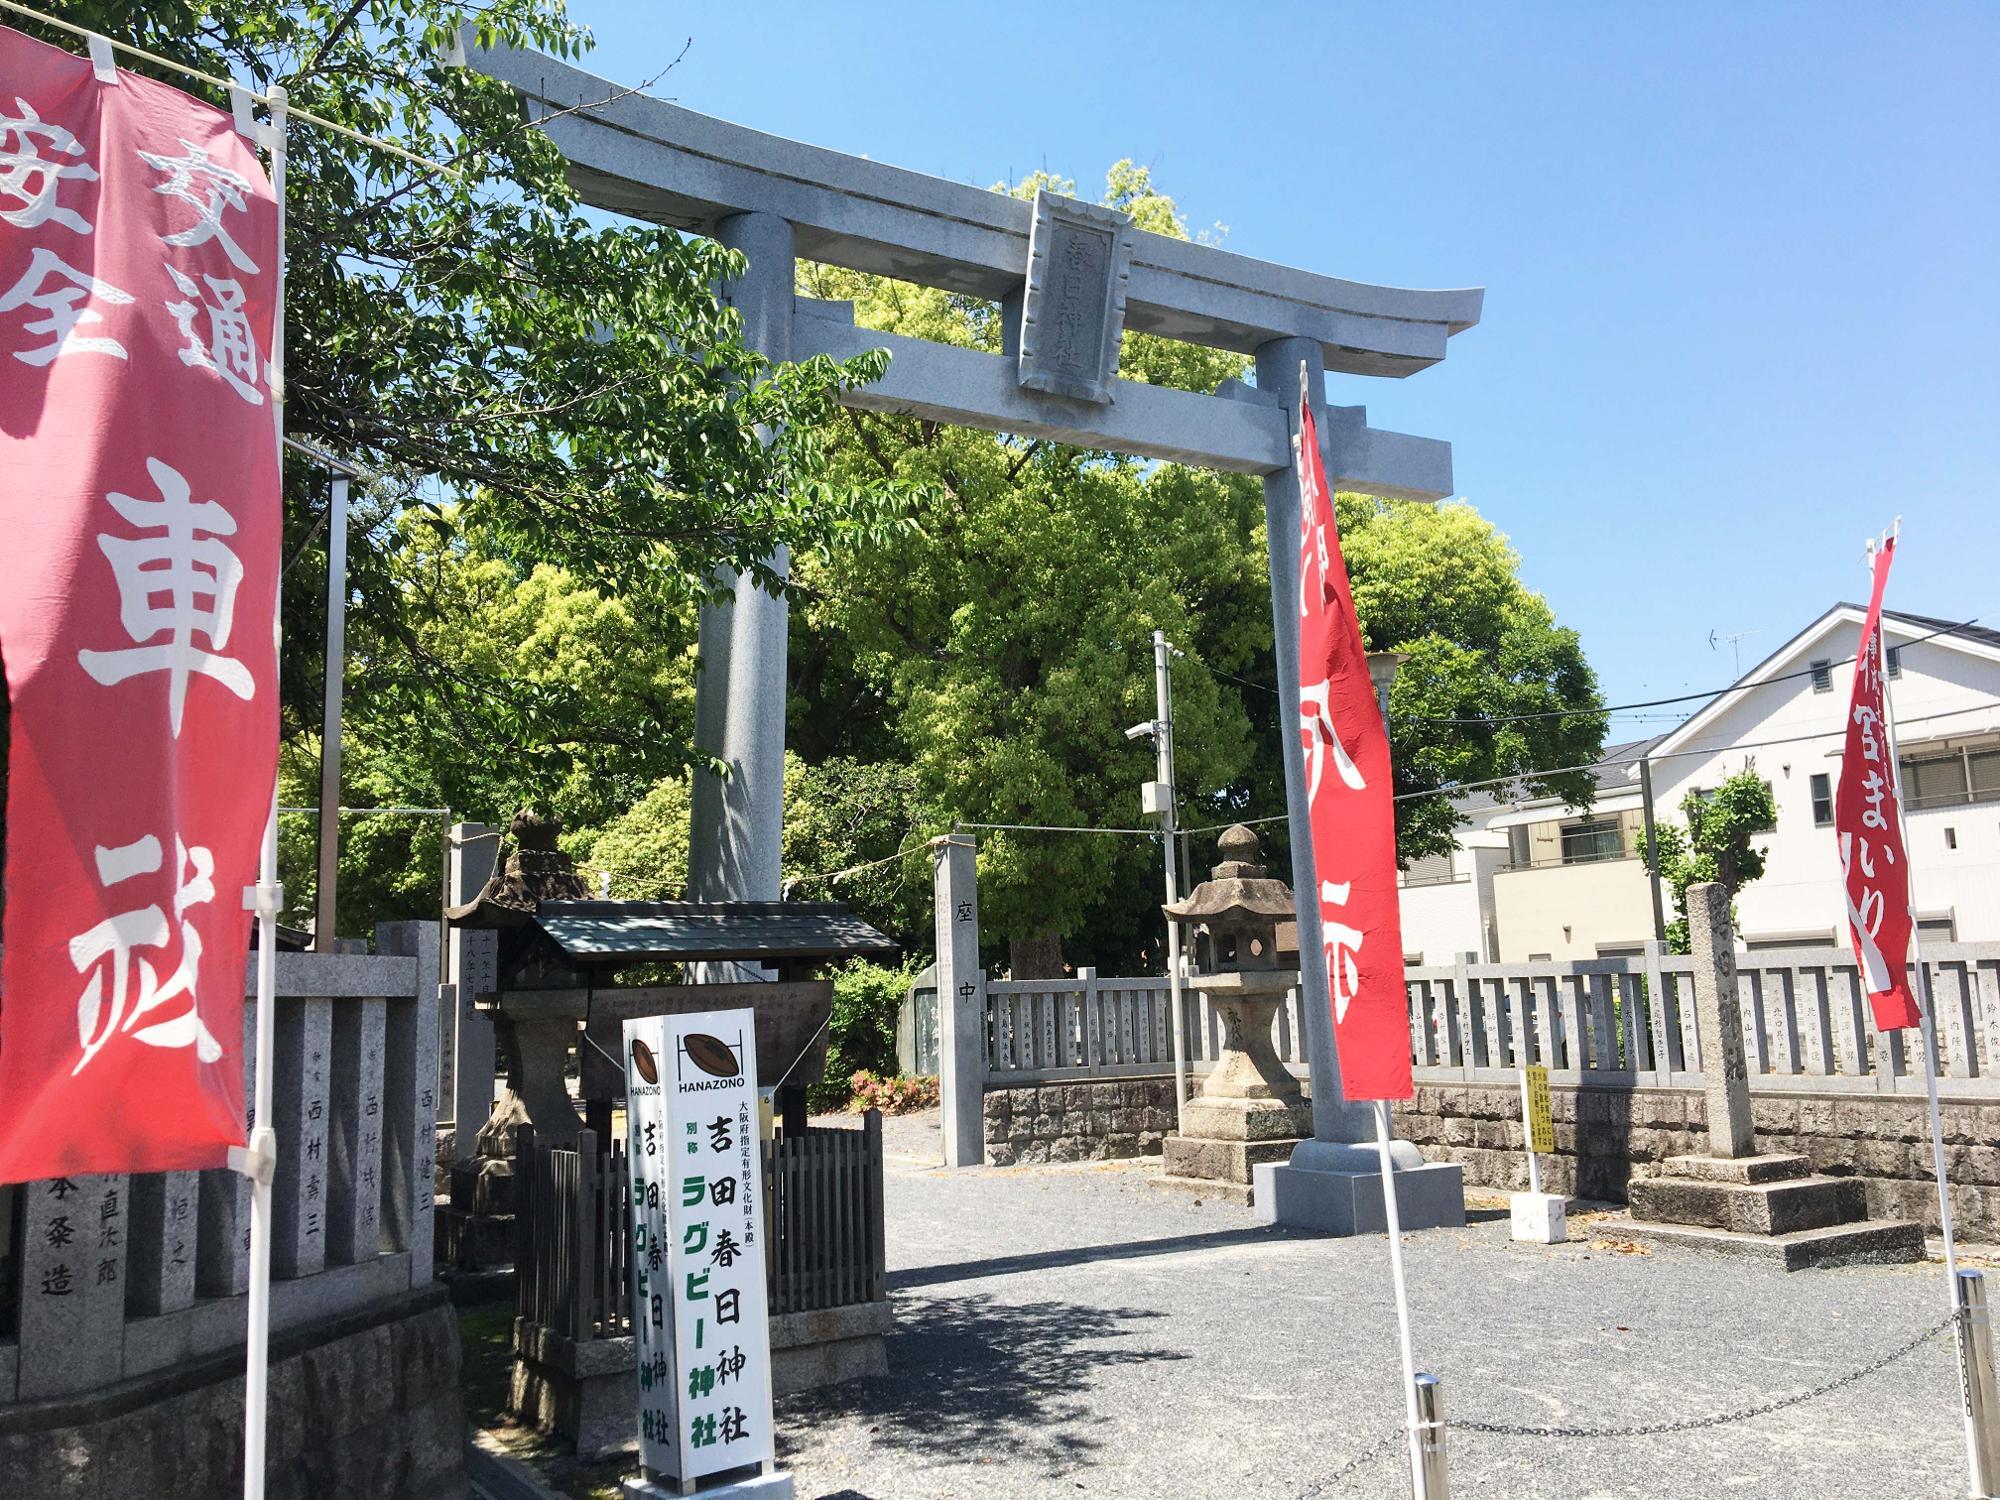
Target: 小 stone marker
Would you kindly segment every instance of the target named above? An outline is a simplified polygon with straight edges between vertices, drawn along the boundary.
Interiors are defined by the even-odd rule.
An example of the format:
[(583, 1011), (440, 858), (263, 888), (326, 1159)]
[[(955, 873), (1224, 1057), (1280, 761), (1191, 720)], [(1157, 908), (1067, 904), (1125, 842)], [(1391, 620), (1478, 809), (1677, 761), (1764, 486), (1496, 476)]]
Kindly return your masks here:
[(1710, 1156), (1735, 1159), (1754, 1154), (1753, 1134), (1729, 896), (1722, 884), (1711, 882), (1690, 886), (1685, 897), (1693, 960), (1697, 1029), (1704, 1083)]

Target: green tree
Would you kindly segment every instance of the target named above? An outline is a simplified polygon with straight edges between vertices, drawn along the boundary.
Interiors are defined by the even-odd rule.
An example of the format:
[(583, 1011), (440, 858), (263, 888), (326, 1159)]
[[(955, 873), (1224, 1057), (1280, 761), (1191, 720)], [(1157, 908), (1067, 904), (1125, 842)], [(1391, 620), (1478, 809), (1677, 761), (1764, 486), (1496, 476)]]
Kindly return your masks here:
[(1537, 775), (1551, 768), (1586, 765), (1600, 753), (1606, 726), (1599, 689), (1575, 631), (1558, 625), (1547, 602), (1521, 582), (1519, 556), (1492, 524), (1463, 502), (1431, 507), (1342, 494), (1336, 506), (1357, 609), (1369, 648), (1406, 653), (1390, 692), (1390, 723), (1397, 792), (1398, 848), (1404, 861), (1450, 850), (1464, 817), (1442, 793), (1460, 784), (1516, 776), (1529, 796), (1560, 796), (1573, 806), (1588, 806), (1595, 786), (1588, 770)]
[[(1160, 627), (1192, 654), (1205, 630), (1194, 614), (1220, 577), (1246, 572), (1251, 519), (1218, 479), (1176, 471), (1171, 483), (1154, 486), (1146, 466), (1106, 454), (849, 410), (833, 449), (837, 474), (925, 492), (911, 531), (803, 565), (794, 660), (843, 703), (877, 706), (910, 766), (930, 824), (940, 830), (954, 820), (1057, 825), (1136, 824), (1150, 752), (1122, 739), (1124, 725), (1153, 716), (1150, 633)], [(1041, 834), (995, 834), (982, 842), (982, 906), (990, 929), (1011, 940), (1015, 973), (1059, 971), (1062, 934), (1075, 933), (1113, 890), (1156, 888), (1157, 852), (1142, 841)], [(987, 304), (855, 273), (812, 267), (803, 274), (808, 293), (854, 300), (864, 326), (997, 351), (998, 317)], [(1188, 671), (1177, 702), (1186, 782), (1205, 786), (1232, 780), (1250, 754), (1241, 703), (1205, 673)], [(1135, 336), (1127, 340), (1126, 374), (1206, 389), (1243, 367), (1239, 357)], [(1111, 174), (1107, 196), (1152, 228), (1184, 234), (1170, 200), (1155, 192), (1144, 170), (1122, 162)], [(814, 730), (821, 752), (848, 750), (845, 734), (871, 735), (866, 716), (850, 714)], [(1248, 666), (1255, 639), (1219, 642), (1233, 667)], [(1031, 196), (1041, 177), (1014, 190)]]
[(1690, 792), (1680, 807), (1687, 827), (1666, 823), (1656, 825), (1653, 845), (1641, 844), (1649, 859), (1657, 857), (1659, 871), (1671, 890), (1678, 917), (1667, 925), (1667, 941), (1677, 954), (1691, 951), (1686, 901), (1687, 890), (1696, 883), (1714, 882), (1722, 885), (1731, 903), (1732, 922), (1736, 892), (1764, 874), (1768, 850), (1754, 845), (1753, 838), (1776, 827), (1776, 810), (1771, 786), (1748, 767), (1728, 778), (1711, 793)]
[[(510, 682), (419, 648), (425, 602), (394, 554), (412, 514), (445, 531), (480, 529), (487, 553), (525, 580), (544, 564), (620, 603), (642, 630), (672, 635), (724, 566), (774, 583), (763, 563), (781, 543), (801, 553), (893, 524), (893, 504), (879, 486), (851, 489), (829, 479), (821, 436), (843, 387), (879, 372), (880, 358), (772, 366), (743, 346), (739, 315), (716, 300), (717, 282), (742, 270), (742, 257), (703, 237), (587, 216), (566, 179), (564, 159), (504, 85), (440, 61), (440, 50), (469, 13), (452, 0), (55, 0), (61, 16), (257, 89), (283, 83), (295, 107), (383, 138), (448, 169), (432, 171), (303, 120), (292, 129), (287, 190), (287, 431), (387, 475), (373, 524), (357, 524), (350, 557), (351, 615), (406, 651), (403, 691), (463, 731), (506, 695)], [(288, 731), (296, 735), (317, 720), (321, 591), (286, 588), (282, 690)], [(480, 42), (530, 46), (574, 58), (590, 44), (559, 0), (493, 0), (470, 11)], [(288, 466), (286, 553), (300, 581), (320, 569), (326, 476), (297, 460)], [(537, 736), (595, 712), (583, 683), (565, 694), (549, 683), (531, 713)], [(167, 81), (201, 94), (206, 87), (169, 72)]]

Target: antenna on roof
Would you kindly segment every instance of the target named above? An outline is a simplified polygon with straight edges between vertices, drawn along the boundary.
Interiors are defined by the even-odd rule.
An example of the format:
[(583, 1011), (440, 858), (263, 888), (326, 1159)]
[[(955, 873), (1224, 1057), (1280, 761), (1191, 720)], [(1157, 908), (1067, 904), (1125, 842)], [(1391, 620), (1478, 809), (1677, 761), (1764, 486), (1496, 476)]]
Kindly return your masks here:
[(1712, 650), (1719, 650), (1719, 644), (1726, 641), (1732, 648), (1733, 669), (1736, 676), (1740, 676), (1740, 642), (1746, 638), (1761, 633), (1761, 630), (1747, 630), (1723, 636), (1713, 629), (1709, 633), (1708, 642)]

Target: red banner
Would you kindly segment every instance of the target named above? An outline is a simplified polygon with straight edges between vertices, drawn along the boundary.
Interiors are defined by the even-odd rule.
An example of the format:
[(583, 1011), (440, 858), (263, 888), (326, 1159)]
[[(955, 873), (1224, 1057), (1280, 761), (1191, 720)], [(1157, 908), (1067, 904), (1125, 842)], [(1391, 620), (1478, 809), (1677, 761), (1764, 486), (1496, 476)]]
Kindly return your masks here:
[(1322, 939), (1344, 1096), (1350, 1100), (1399, 1100), (1413, 1096), (1412, 1061), (1400, 926), (1397, 855), (1389, 750), (1355, 610), (1309, 401), (1301, 397), (1299, 464), (1301, 512), (1299, 651), (1300, 719)]
[(100, 79), (90, 61), (0, 27), (0, 644), (12, 706), (6, 829), (4, 967), (0, 969), (0, 1183), (82, 1173), (219, 1167), (244, 1136), (243, 976), (250, 925), (242, 890), (253, 882), (277, 759), (275, 609), (281, 520), (268, 363), (277, 297), (277, 203), (254, 150), (224, 114), (164, 84), (118, 71)]
[(1860, 638), (1834, 810), (1850, 934), (1878, 1030), (1919, 1026), (1920, 1012), (1911, 991), (1906, 964), (1912, 929), (1908, 873), (1893, 739), (1885, 719), (1880, 618), (1896, 541), (1891, 537), (1875, 555), (1871, 600)]

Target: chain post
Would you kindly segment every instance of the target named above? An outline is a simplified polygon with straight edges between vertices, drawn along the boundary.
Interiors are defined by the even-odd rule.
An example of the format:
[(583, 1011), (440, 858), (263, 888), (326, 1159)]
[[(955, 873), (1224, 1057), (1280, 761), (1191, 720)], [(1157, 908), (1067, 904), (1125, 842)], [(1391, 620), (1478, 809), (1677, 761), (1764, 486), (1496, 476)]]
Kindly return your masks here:
[(2000, 1493), (2000, 1393), (1996, 1393), (1992, 1339), (1983, 1273), (1975, 1269), (1958, 1269), (1955, 1279), (1961, 1383), (1972, 1496), (1990, 1497)]
[(1436, 1376), (1420, 1372), (1415, 1378), (1417, 1402), (1418, 1469), (1419, 1485), (1416, 1500), (1450, 1500), (1446, 1455), (1446, 1437), (1441, 1383)]

